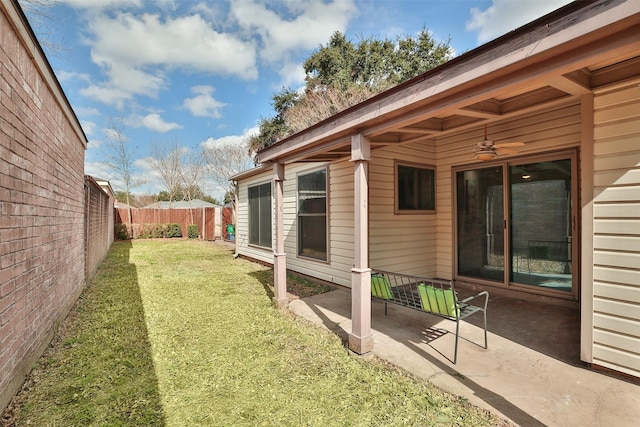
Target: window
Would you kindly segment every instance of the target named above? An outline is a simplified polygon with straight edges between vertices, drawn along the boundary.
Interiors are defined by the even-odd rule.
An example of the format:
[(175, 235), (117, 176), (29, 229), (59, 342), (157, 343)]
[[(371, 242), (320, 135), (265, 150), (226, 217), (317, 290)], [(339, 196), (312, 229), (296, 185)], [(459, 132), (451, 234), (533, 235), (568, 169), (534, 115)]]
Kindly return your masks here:
[(249, 244), (271, 248), (272, 244), (272, 222), (271, 199), (271, 183), (267, 183), (257, 186), (249, 187), (248, 191), (249, 237)]
[(323, 169), (318, 171), (298, 176), (298, 254), (307, 257), (325, 261), (328, 259), (327, 254), (327, 170)]
[(396, 163), (396, 200), (395, 202), (396, 212), (414, 212), (435, 211), (435, 172), (433, 168), (408, 164)]

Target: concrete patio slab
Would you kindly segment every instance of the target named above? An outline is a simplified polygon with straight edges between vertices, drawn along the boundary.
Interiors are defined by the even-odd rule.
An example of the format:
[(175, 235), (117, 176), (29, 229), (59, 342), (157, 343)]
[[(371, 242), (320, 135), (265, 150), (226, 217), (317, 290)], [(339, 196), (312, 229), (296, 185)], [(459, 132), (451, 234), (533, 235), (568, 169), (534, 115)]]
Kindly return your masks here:
[[(488, 350), (483, 348), (483, 331), (480, 325), (481, 317), (468, 319), (473, 323), (462, 322), (457, 364), (452, 364), (455, 338), (455, 323), (438, 317), (390, 304), (385, 317), (383, 302), (372, 300), (373, 354), (386, 360), (448, 391), (464, 397), (474, 404), (522, 426), (637, 426), (640, 419), (640, 385), (636, 382), (590, 370), (579, 358), (579, 314), (576, 309), (537, 302), (531, 302), (504, 296), (491, 296), (488, 310), (489, 340)], [(291, 312), (324, 326), (345, 339), (351, 330), (351, 298), (349, 289), (340, 288), (327, 293), (290, 301), (289, 308)]]

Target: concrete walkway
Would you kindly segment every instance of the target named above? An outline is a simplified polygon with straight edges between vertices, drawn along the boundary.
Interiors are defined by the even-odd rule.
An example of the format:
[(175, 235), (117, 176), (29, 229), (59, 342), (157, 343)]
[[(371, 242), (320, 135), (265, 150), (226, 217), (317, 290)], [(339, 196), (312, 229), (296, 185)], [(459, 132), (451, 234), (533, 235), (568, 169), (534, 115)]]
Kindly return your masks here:
[[(489, 337), (487, 350), (482, 348), (483, 338), (479, 315), (469, 319), (473, 324), (462, 322), (457, 364), (452, 364), (456, 323), (430, 315), (390, 304), (386, 318), (383, 303), (372, 300), (372, 324), (374, 340), (374, 354), (448, 391), (467, 398), (471, 403), (491, 411), (520, 426), (640, 426), (640, 384), (588, 369), (579, 359), (579, 313), (574, 309), (546, 304), (529, 302), (503, 296), (491, 296), (488, 309)], [(340, 289), (303, 299), (292, 300), (288, 306), (291, 312), (330, 329), (345, 339), (351, 330), (350, 310), (351, 304), (349, 289)]]

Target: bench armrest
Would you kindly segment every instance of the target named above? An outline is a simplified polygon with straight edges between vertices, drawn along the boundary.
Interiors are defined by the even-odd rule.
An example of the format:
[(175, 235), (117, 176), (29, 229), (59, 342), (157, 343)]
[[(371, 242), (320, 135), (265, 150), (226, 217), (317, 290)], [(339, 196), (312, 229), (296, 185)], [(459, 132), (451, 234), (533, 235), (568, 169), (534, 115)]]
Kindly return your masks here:
[(466, 304), (470, 301), (477, 298), (484, 296), (485, 297), (483, 309), (485, 312), (487, 307), (489, 294), (487, 291), (483, 291), (477, 294), (466, 298), (458, 302), (461, 304)]

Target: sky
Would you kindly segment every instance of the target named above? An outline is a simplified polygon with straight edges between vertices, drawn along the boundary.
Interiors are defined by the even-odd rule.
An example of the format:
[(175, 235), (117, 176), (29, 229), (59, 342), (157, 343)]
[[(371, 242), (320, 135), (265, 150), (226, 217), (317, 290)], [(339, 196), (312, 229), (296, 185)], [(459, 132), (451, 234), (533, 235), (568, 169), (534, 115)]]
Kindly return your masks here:
[[(30, 19), (38, 37), (57, 47), (47, 53), (49, 61), (89, 140), (85, 156), (85, 174), (110, 181), (115, 190), (123, 190), (120, 180), (106, 165), (107, 151), (106, 143), (111, 121), (120, 121), (134, 157), (135, 174), (148, 182), (131, 192), (139, 194), (154, 194), (166, 188), (147, 162), (153, 145), (177, 142), (187, 150), (197, 151), (201, 146), (225, 143), (242, 143), (257, 132), (260, 119), (273, 116), (272, 97), (284, 87), (296, 90), (304, 85), (302, 63), (338, 30), (354, 43), (363, 38), (393, 39), (415, 35), (425, 27), (437, 41), (449, 41), (457, 56), (567, 4), (568, 0), (169, 0), (47, 0), (45, 17)], [(206, 182), (202, 185), (204, 191), (220, 201), (225, 193), (214, 183)]]

